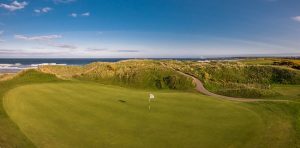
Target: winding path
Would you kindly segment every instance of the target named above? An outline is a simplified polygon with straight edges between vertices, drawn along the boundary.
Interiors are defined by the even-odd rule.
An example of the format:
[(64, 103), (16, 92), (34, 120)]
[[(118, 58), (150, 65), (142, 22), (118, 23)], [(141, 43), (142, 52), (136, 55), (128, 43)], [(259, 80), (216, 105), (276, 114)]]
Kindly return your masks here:
[[(213, 93), (209, 91), (204, 87), (202, 82), (197, 78), (191, 75), (184, 73), (173, 68), (171, 68), (171, 69), (175, 71), (184, 76), (192, 78), (194, 83), (196, 84), (196, 91), (197, 91), (205, 95), (219, 98), (233, 101), (246, 102), (289, 102), (289, 100), (283, 100), (265, 99), (260, 99), (248, 98), (244, 98), (230, 97), (217, 94)], [(163, 63), (161, 63), (164, 67), (168, 67), (167, 66)]]

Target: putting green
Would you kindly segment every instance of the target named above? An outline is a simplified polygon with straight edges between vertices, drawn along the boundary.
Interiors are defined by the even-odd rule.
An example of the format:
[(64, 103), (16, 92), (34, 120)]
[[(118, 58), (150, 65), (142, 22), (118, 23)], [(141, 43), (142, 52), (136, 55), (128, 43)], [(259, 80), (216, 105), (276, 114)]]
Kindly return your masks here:
[(258, 146), (262, 139), (261, 132), (265, 128), (263, 123), (258, 115), (237, 103), (228, 102), (193, 93), (187, 93), (172, 91), (153, 91), (157, 101), (151, 103), (151, 111), (148, 110), (148, 96), (149, 92), (112, 86), (101, 85), (92, 83), (52, 83), (28, 85), (18, 87), (9, 91), (4, 98), (4, 106), (9, 116), (19, 127), (26, 136), (38, 147), (131, 147), (214, 147), (254, 147)]

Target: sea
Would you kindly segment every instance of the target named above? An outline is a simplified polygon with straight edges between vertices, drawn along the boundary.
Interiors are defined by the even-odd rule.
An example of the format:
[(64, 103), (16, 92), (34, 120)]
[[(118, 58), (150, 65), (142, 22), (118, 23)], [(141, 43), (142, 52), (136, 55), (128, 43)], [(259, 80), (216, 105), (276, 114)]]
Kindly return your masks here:
[[(127, 60), (132, 59), (134, 58), (0, 58), (0, 73), (16, 73), (25, 69), (29, 69), (38, 68), (38, 66), (45, 65), (85, 65), (94, 62), (117, 62), (123, 60)], [(174, 60), (206, 60), (208, 59), (196, 58), (150, 58), (153, 60), (171, 59)]]
[(128, 59), (120, 58), (108, 58), (94, 59), (90, 58), (86, 59), (82, 58), (61, 58), (53, 59), (55, 58), (47, 59), (39, 59), (25, 58), (27, 59), (22, 58), (22, 59), (15, 58), (13, 59), (0, 59), (0, 73), (15, 73), (25, 69), (29, 69), (36, 68), (39, 66), (44, 65), (83, 65), (88, 64), (94, 62), (117, 62), (122, 60), (126, 60)]

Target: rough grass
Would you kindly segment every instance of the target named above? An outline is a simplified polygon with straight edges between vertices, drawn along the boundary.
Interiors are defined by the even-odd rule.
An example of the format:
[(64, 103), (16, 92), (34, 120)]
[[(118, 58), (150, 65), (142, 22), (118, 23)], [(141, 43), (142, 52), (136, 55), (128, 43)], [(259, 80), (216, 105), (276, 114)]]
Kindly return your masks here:
[(93, 63), (83, 66), (44, 66), (39, 68), (39, 70), (45, 72), (57, 75), (59, 77), (69, 79), (74, 79), (88, 81), (95, 81), (104, 84), (111, 84), (123, 86), (127, 87), (140, 88), (165, 89), (172, 89), (183, 90), (192, 89), (194, 86), (191, 79), (181, 75), (177, 73), (170, 69), (163, 67), (160, 63), (156, 61), (140, 60), (128, 60), (114, 63), (110, 63), (102, 62)]
[(207, 63), (191, 62), (169, 61), (165, 61), (166, 65), (174, 68), (197, 77), (204, 82), (205, 87), (211, 91), (219, 94), (224, 95), (235, 97), (258, 98), (268, 98), (279, 96), (281, 95), (277, 92), (272, 90), (272, 86), (280, 84), (283, 85), (293, 85), (300, 84), (300, 71), (292, 69), (288, 67), (284, 67), (269, 65), (252, 65), (240, 63), (228, 62), (215, 62)]
[(0, 81), (5, 81), (13, 78), (15, 74), (1, 74), (0, 72)]

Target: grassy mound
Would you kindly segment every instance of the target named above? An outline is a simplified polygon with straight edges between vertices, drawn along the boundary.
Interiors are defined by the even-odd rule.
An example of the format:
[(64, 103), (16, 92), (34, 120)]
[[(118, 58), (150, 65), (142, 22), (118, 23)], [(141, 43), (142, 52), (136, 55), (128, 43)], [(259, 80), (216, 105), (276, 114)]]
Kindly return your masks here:
[(236, 97), (262, 98), (263, 97), (273, 97), (281, 95), (275, 91), (271, 89), (274, 84), (294, 84), (292, 85), (300, 84), (300, 71), (285, 67), (274, 66), (268, 65), (247, 65), (240, 63), (218, 62), (203, 63), (195, 62), (186, 62), (173, 61), (169, 62), (166, 62), (166, 64), (179, 70), (188, 73), (197, 77), (204, 82), (205, 87), (211, 91), (219, 94)]
[(114, 63), (105, 63), (101, 62), (89, 64), (84, 66), (44, 66), (39, 69), (44, 72), (51, 73), (63, 78), (71, 79), (75, 79), (89, 81), (95, 81), (104, 84), (112, 84), (129, 87), (140, 88), (165, 89), (171, 89), (184, 90), (193, 88), (192, 80), (175, 72), (171, 69), (166, 68), (162, 66), (159, 62), (154, 61), (140, 60), (131, 60)]
[(34, 70), (29, 70), (21, 73), (16, 76), (12, 79), (7, 81), (0, 81), (0, 132), (1, 130), (0, 139), (0, 147), (8, 148), (23, 147), (34, 147), (34, 146), (23, 134), (19, 129), (11, 120), (7, 115), (3, 107), (3, 100), (2, 102), (3, 97), (7, 91), (21, 85), (30, 84), (49, 82), (55, 82), (62, 81), (58, 79), (53, 75), (41, 73)]

